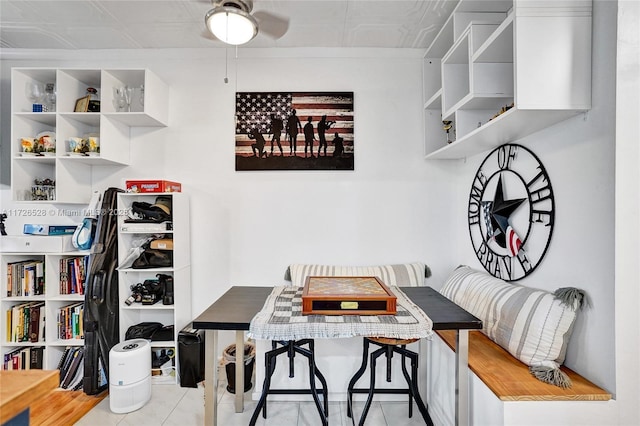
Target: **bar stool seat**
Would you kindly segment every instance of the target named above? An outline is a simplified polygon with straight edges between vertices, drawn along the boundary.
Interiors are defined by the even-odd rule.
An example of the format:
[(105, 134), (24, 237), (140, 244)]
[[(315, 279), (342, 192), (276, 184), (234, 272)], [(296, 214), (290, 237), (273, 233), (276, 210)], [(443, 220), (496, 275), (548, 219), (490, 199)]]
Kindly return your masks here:
[(415, 342), (419, 340), (420, 339), (400, 339), (384, 337), (367, 337), (370, 341), (385, 345), (407, 345)]
[[(413, 403), (414, 399), (426, 424), (433, 426), (433, 422), (428, 413), (427, 408), (421, 398), (419, 393), (417, 379), (418, 353), (406, 349), (406, 345), (415, 342), (420, 339), (399, 339), (384, 337), (364, 337), (363, 342), (363, 353), (361, 366), (351, 379), (348, 386), (348, 397), (347, 416), (353, 418), (353, 393), (364, 393), (368, 394), (358, 425), (363, 426), (375, 393), (397, 394), (407, 394), (409, 398), (409, 418), (413, 416)], [(386, 381), (391, 383), (392, 358), (394, 353), (401, 355), (402, 372), (408, 386), (404, 389), (398, 388), (376, 388), (376, 361), (383, 353), (386, 357)], [(370, 360), (370, 383), (368, 388), (354, 388), (357, 382), (364, 374)], [(406, 362), (407, 357), (411, 362), (411, 374), (407, 371)], [(369, 354), (370, 343), (380, 347)]]
[[(259, 413), (262, 409), (263, 418), (267, 419), (267, 395), (272, 394), (311, 394), (318, 410), (323, 426), (328, 426), (328, 391), (326, 379), (317, 367), (315, 363), (314, 339), (304, 339), (296, 341), (272, 341), (272, 350), (265, 352), (265, 377), (261, 396), (251, 418), (249, 425), (255, 426)], [(309, 367), (309, 389), (271, 389), (271, 379), (275, 371), (278, 355), (287, 354), (289, 361), (289, 377), (294, 378), (294, 358), (297, 353), (307, 358)], [(319, 389), (315, 382), (316, 376), (322, 385)], [(321, 405), (319, 394), (323, 396), (323, 402)], [(305, 344), (308, 348), (304, 348)]]

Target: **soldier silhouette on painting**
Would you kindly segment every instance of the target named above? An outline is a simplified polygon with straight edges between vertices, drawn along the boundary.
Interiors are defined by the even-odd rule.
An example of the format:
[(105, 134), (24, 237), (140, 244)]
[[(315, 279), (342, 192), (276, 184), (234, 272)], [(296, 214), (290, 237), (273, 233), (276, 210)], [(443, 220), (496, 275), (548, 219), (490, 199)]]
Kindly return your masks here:
[(324, 154), (326, 157), (327, 146), (327, 142), (325, 137), (325, 133), (336, 121), (326, 121), (327, 116), (323, 115), (317, 126), (319, 143), (318, 153), (318, 157), (320, 157), (320, 152), (324, 146)]
[(307, 147), (309, 150), (310, 158), (314, 158), (313, 151), (313, 142), (316, 140), (314, 136), (314, 130), (313, 126), (311, 122), (312, 120), (312, 116), (309, 116), (306, 123), (304, 127), (305, 145), (305, 158), (307, 158)]
[(292, 115), (288, 117), (287, 124), (287, 132), (289, 137), (290, 149), (290, 155), (296, 155), (297, 136), (299, 132), (303, 130), (300, 120), (296, 114), (296, 110), (294, 108), (292, 111)]
[(282, 120), (275, 115), (277, 114), (272, 114), (271, 119), (270, 130), (272, 134), (271, 143), (271, 156), (273, 156), (274, 142), (276, 142), (278, 147), (280, 150), (282, 157), (283, 155), (283, 151), (280, 140), (282, 131), (284, 126)]
[(257, 142), (251, 145), (252, 150), (255, 156), (259, 158), (266, 157), (267, 153), (264, 148), (266, 142), (262, 134), (256, 129), (252, 129), (249, 135), (249, 139), (255, 139)]
[(343, 139), (344, 138), (341, 138), (337, 132), (334, 134), (334, 138), (332, 142), (334, 145), (334, 149), (333, 156), (336, 157), (341, 157), (344, 150)]

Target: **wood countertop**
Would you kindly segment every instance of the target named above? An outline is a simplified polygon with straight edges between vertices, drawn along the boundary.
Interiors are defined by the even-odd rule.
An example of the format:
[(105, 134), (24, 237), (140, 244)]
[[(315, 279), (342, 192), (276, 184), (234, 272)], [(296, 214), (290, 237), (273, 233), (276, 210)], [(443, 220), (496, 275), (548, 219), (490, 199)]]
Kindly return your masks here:
[(59, 383), (59, 370), (39, 370), (35, 369), (32, 370), (0, 371), (0, 424), (3, 424), (22, 412), (33, 403), (46, 396), (50, 392), (58, 387)]

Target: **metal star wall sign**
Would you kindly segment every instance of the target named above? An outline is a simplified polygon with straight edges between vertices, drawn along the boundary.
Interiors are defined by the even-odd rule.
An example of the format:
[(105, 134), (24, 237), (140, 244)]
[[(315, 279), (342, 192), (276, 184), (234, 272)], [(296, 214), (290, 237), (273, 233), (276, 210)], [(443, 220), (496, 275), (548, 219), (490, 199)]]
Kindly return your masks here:
[[(478, 169), (473, 180), (469, 196), (468, 213), (469, 232), (474, 251), (482, 266), (493, 276), (511, 281), (518, 280), (530, 274), (541, 262), (549, 246), (555, 220), (555, 203), (550, 180), (542, 163), (531, 151), (521, 145), (505, 144), (495, 149), (489, 153)], [(508, 199), (505, 189), (512, 193), (524, 198)]]
[(514, 254), (515, 245), (519, 250), (521, 243), (507, 244), (507, 241), (517, 238), (519, 241), (519, 238), (511, 226), (509, 219), (514, 212), (526, 199), (522, 198), (509, 200), (505, 200), (503, 188), (503, 180), (502, 175), (498, 181), (492, 204), (490, 210), (490, 216), (493, 233), (492, 236), (500, 247), (509, 249), (510, 254), (513, 258), (517, 253), (517, 249)]

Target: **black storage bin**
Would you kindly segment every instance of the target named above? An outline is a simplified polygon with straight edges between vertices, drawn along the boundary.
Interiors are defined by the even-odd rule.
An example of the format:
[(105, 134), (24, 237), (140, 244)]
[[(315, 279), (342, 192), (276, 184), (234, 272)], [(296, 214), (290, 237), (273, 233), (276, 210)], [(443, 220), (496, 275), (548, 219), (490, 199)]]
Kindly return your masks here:
[(204, 330), (198, 330), (194, 329), (189, 325), (179, 332), (178, 339), (179, 374), (181, 387), (187, 387), (196, 388), (198, 383), (204, 380), (205, 366), (205, 335)]

